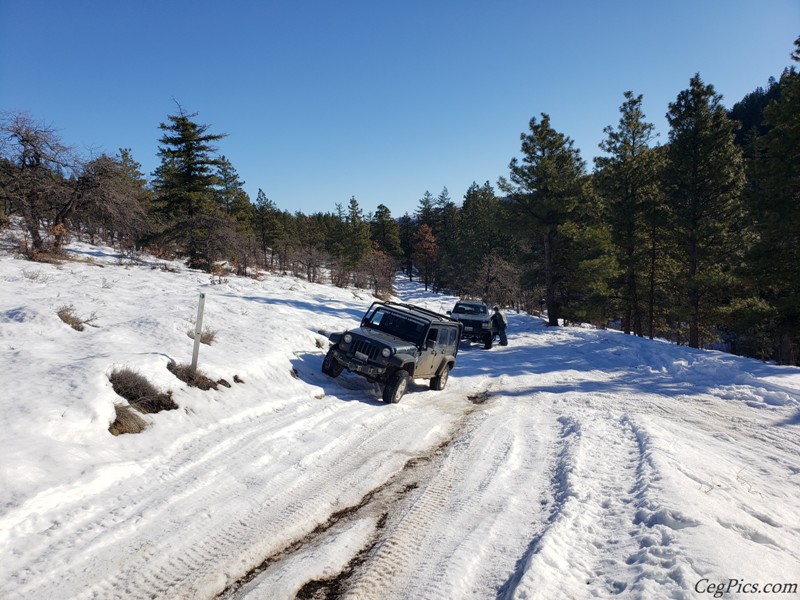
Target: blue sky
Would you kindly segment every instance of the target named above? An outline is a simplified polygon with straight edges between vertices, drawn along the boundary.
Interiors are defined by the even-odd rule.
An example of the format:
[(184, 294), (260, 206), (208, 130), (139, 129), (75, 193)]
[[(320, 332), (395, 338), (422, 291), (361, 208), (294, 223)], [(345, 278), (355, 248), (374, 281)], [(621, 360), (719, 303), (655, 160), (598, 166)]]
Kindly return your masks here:
[(574, 139), (590, 169), (606, 126), (616, 125), (626, 89), (643, 95), (646, 114), (666, 142), (668, 106), (697, 72), (721, 94), (728, 108), (792, 64), (789, 56), (800, 30), (800, 0), (788, 0), (558, 1), (476, 0), (332, 1), (164, 1), (0, 0), (0, 111), (23, 111), (57, 129), (63, 141), (85, 154), (128, 148), (148, 176), (158, 164), (159, 124), (176, 112), (176, 100), (214, 133), (227, 133), (218, 150), (233, 163), (253, 200), (260, 187), (281, 209), (331, 212), (354, 196), (366, 213), (385, 203), (396, 217), (415, 210), (426, 189), (436, 196), (447, 186), (451, 198), (459, 203), (471, 182), (496, 184), (520, 149), (519, 137), (532, 117), (548, 112), (554, 128)]

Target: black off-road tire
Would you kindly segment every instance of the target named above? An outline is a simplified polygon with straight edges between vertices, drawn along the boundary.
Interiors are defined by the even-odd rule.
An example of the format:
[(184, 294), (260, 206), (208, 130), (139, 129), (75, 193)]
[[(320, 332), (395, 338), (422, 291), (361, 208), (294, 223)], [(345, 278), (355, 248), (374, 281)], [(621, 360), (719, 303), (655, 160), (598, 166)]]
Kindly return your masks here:
[(445, 366), (442, 372), (438, 376), (434, 377), (430, 380), (430, 390), (441, 391), (444, 389), (449, 378), (450, 366)]
[(494, 336), (491, 332), (485, 336), (484, 341), (484, 349), (491, 349), (493, 345), (493, 340)]
[(334, 349), (329, 350), (324, 359), (322, 365), (322, 372), (330, 377), (335, 378), (339, 376), (343, 369), (342, 365), (334, 358)]
[(383, 396), (383, 400), (387, 403), (398, 403), (406, 391), (411, 380), (409, 374), (405, 370), (399, 369), (392, 374), (387, 381), (384, 387)]

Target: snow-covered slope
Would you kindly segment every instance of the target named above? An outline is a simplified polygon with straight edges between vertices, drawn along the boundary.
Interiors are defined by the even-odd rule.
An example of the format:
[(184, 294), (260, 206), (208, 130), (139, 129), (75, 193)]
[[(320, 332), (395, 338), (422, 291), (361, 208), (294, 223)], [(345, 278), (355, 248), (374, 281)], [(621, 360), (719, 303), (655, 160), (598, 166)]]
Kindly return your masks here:
[[(584, 598), (617, 595), (640, 598), (711, 597), (718, 583), (730, 587), (725, 597), (746, 597), (747, 585), (800, 584), (800, 369), (774, 366), (715, 352), (696, 351), (606, 331), (546, 327), (538, 318), (510, 313), (510, 345), (489, 350), (463, 344), (447, 389), (434, 393), (420, 379), (398, 405), (384, 405), (377, 387), (347, 372), (334, 381), (320, 373), (327, 332), (352, 327), (372, 300), (368, 292), (313, 284), (289, 277), (234, 278), (212, 286), (207, 275), (152, 259), (133, 263), (108, 250), (75, 243), (70, 250), (78, 261), (49, 266), (0, 255), (0, 343), (3, 429), (0, 444), (0, 596), (4, 598), (291, 598), (295, 597), (402, 598)], [(179, 409), (145, 416), (149, 428), (140, 434), (110, 435), (115, 405), (126, 403), (113, 390), (108, 375), (121, 366), (138, 371), (162, 391), (171, 391)], [(213, 345), (201, 345), (199, 367), (209, 378), (231, 382), (215, 391), (190, 388), (166, 369), (169, 362), (190, 363), (193, 342), (190, 338), (200, 293), (206, 293), (204, 326), (216, 333)], [(455, 299), (426, 293), (414, 283), (397, 280), (398, 298), (444, 312)], [(81, 333), (66, 326), (55, 313), (68, 304), (79, 317), (96, 319)]]

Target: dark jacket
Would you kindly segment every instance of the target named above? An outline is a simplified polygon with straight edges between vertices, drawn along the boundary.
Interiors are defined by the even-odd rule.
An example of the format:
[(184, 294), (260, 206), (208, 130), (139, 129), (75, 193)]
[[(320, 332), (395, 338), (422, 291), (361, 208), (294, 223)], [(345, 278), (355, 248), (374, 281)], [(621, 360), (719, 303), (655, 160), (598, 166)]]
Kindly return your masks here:
[(495, 311), (491, 318), (495, 328), (499, 330), (505, 331), (507, 327), (507, 321), (506, 317), (503, 313), (499, 311)]

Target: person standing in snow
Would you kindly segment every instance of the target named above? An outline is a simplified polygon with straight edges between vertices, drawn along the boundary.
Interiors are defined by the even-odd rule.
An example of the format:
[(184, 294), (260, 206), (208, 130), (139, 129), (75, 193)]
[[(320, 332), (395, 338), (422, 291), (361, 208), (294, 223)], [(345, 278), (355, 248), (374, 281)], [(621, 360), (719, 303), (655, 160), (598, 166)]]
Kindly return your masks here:
[(506, 333), (507, 323), (507, 318), (500, 310), (499, 305), (493, 306), (494, 313), (491, 318), (492, 319), (493, 327), (497, 330), (500, 340), (500, 346), (507, 346), (508, 344)]

